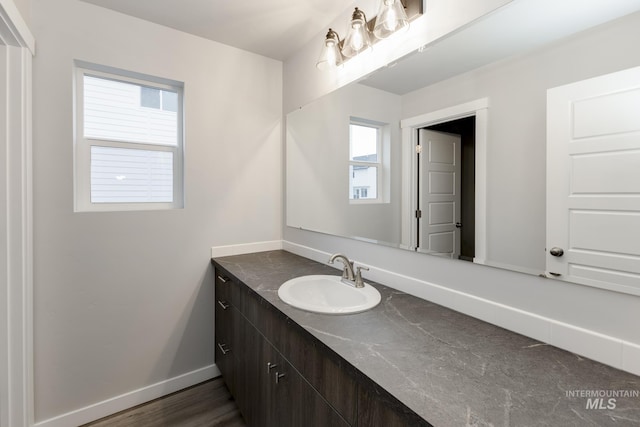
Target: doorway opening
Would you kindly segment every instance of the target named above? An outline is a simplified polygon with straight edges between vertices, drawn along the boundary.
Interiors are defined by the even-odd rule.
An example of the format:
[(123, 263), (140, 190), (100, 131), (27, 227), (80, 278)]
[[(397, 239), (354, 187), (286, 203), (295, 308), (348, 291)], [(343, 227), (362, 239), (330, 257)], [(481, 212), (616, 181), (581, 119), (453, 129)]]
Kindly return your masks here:
[[(443, 256), (471, 261), (478, 264), (485, 264), (487, 251), (487, 225), (486, 216), (487, 194), (487, 158), (489, 98), (482, 98), (476, 100), (430, 112), (402, 120), (401, 125), (403, 136), (403, 168), (408, 172), (402, 175), (404, 180), (403, 188), (408, 189), (403, 193), (402, 214), (402, 237), (409, 247), (419, 252), (437, 254), (443, 252), (424, 248), (425, 235), (420, 243), (419, 230), (427, 224), (425, 220), (430, 215), (442, 224), (447, 223), (460, 233), (459, 254), (453, 256), (453, 250)], [(420, 146), (420, 134), (425, 132), (440, 133), (450, 135), (457, 135), (460, 140), (460, 171), (457, 181), (453, 179), (446, 180), (444, 174), (440, 174), (433, 179), (419, 181), (419, 173), (427, 160), (438, 160), (431, 154), (438, 153), (440, 163), (448, 163), (444, 160), (452, 152), (450, 148), (430, 152), (430, 146)], [(431, 193), (447, 193), (447, 184), (450, 193), (454, 192), (451, 187), (460, 183), (460, 190), (456, 193), (461, 196), (458, 208), (446, 210), (444, 205), (440, 205), (430, 212), (421, 198), (425, 193), (418, 188), (431, 186)], [(446, 239), (440, 235), (431, 239), (437, 243), (443, 243)], [(464, 155), (461, 151), (464, 138)], [(449, 239), (450, 246), (454, 246), (453, 240)], [(459, 220), (452, 213), (459, 213)], [(458, 221), (461, 228), (454, 228)], [(464, 228), (464, 250), (462, 234)], [(432, 169), (439, 172), (448, 170)], [(423, 153), (416, 155), (421, 149)]]
[[(452, 164), (449, 171), (436, 173), (450, 178), (452, 192), (451, 196), (442, 194), (428, 195), (432, 190), (439, 191), (429, 181), (428, 171), (430, 159), (436, 161), (440, 159), (433, 159), (435, 147), (429, 147), (428, 158), (418, 159), (417, 189), (418, 211), (424, 211), (429, 215), (416, 215), (417, 247), (442, 253), (447, 253), (454, 258), (473, 262), (475, 255), (475, 162), (475, 141), (476, 119), (475, 115), (427, 126), (419, 130), (431, 131), (424, 133), (419, 132), (418, 143), (424, 147), (431, 141), (421, 141), (421, 135), (431, 135), (435, 137), (433, 143), (437, 140), (446, 145), (445, 151), (451, 147), (451, 163), (459, 162), (459, 165)], [(430, 220), (437, 221), (433, 207), (441, 207), (440, 211), (451, 220), (447, 223), (442, 223), (435, 225), (429, 224)], [(444, 249), (433, 248), (439, 241), (444, 245)], [(436, 202), (431, 208), (427, 205), (434, 201)]]

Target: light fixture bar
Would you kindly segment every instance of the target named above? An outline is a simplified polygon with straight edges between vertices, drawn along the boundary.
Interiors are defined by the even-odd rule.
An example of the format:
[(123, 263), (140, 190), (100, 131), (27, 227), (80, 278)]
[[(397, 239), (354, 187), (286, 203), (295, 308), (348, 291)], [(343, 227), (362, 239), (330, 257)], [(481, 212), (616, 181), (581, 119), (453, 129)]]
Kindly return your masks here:
[[(361, 46), (356, 42), (356, 46), (352, 46), (345, 48), (346, 39), (350, 39), (351, 32), (355, 28), (358, 20), (364, 17), (364, 13), (356, 7), (350, 23), (351, 27), (349, 32), (344, 40), (340, 40), (337, 33), (330, 29), (326, 36), (324, 46), (316, 66), (320, 69), (334, 68), (338, 67), (351, 57), (356, 55), (362, 51), (366, 50), (366, 46)], [(411, 22), (423, 14), (423, 4), (424, 0), (394, 0), (402, 4), (408, 22)], [(366, 22), (363, 26), (366, 30), (366, 45), (370, 47), (399, 29), (389, 32), (387, 31), (377, 37), (374, 34), (377, 16), (376, 16)], [(362, 34), (359, 34), (355, 41), (363, 40)], [(380, 0), (384, 5), (386, 0)]]

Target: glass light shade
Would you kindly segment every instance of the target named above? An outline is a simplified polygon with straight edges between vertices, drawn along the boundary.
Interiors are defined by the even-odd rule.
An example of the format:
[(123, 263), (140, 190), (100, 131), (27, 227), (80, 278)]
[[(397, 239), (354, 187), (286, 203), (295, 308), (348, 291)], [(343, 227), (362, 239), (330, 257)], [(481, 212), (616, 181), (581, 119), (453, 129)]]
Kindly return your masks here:
[(356, 7), (352, 15), (351, 26), (343, 44), (342, 53), (345, 57), (352, 57), (366, 50), (371, 47), (371, 41), (369, 29), (368, 30), (365, 14)]
[(343, 58), (339, 48), (340, 41), (337, 33), (331, 29), (329, 29), (322, 49), (318, 60), (316, 64), (316, 67), (321, 70), (332, 69), (341, 66)]
[(377, 15), (373, 32), (378, 39), (383, 39), (389, 37), (390, 35), (404, 27), (408, 27), (409, 23), (403, 4), (400, 0), (381, 0), (379, 11)]

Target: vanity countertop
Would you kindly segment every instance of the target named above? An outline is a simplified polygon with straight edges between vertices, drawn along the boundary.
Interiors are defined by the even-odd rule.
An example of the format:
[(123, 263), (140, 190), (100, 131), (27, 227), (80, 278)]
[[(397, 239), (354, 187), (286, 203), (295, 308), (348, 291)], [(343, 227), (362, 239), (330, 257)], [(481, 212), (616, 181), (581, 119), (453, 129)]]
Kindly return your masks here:
[[(285, 251), (264, 252), (217, 258), (213, 261), (233, 275), (383, 388), (434, 426), (607, 426), (640, 426), (640, 377), (616, 369), (512, 332), (385, 286), (366, 280), (380, 291), (383, 301), (371, 311), (350, 315), (325, 315), (306, 312), (287, 305), (278, 298), (277, 289), (286, 280), (303, 275), (320, 274), (339, 275), (339, 270)], [(595, 408), (587, 408), (588, 400), (594, 394), (605, 399)]]

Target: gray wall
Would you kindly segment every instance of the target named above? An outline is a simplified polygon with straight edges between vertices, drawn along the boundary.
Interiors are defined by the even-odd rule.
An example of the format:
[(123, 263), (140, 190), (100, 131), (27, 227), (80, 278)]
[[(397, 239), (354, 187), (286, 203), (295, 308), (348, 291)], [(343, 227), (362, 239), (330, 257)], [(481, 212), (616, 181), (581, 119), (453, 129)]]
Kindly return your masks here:
[(31, 26), (32, 23), (31, 18), (31, 6), (32, 0), (12, 0), (16, 6), (22, 17), (25, 21), (28, 26)]
[[(34, 287), (35, 417), (38, 422), (213, 365), (213, 284), (210, 260), (212, 246), (281, 239), (282, 225), (282, 63), (74, 0), (33, 0), (33, 27), (39, 45), (34, 65), (34, 208), (35, 246)], [(136, 212), (73, 213), (73, 59), (78, 59), (185, 82), (185, 208), (180, 210)]]

